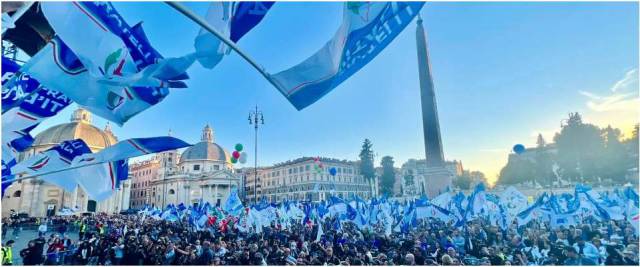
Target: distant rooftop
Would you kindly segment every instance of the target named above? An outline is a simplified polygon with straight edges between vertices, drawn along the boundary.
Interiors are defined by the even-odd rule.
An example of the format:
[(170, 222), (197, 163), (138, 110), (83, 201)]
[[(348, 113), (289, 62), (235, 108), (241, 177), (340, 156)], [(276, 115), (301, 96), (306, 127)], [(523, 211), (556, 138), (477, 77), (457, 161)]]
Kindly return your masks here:
[[(273, 167), (279, 167), (287, 165), (300, 163), (308, 161), (312, 161), (318, 157), (302, 157), (300, 158), (291, 160), (284, 162), (274, 164)], [(334, 163), (351, 164), (356, 163), (355, 161), (343, 160), (333, 158), (319, 157), (320, 162), (325, 163)]]

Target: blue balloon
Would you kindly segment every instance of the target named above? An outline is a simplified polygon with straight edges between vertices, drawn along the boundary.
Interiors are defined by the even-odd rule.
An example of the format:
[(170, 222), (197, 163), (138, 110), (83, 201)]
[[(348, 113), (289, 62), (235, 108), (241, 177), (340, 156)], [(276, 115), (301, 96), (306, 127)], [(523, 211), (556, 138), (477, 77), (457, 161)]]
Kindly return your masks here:
[(513, 148), (513, 150), (516, 154), (520, 154), (524, 153), (526, 149), (524, 145), (520, 144), (516, 144)]
[(329, 173), (333, 176), (335, 176), (337, 172), (336, 168), (334, 167), (332, 167), (329, 171)]

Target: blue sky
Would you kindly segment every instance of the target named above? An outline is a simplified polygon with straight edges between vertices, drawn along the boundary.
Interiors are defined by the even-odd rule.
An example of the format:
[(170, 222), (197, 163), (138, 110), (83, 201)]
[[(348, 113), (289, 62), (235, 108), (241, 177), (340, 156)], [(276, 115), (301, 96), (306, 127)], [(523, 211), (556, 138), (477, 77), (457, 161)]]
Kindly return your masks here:
[[(461, 160), (465, 168), (484, 172), (493, 180), (505, 162), (513, 144), (534, 145), (536, 133), (542, 133), (549, 142), (568, 112), (578, 111), (584, 114), (585, 120), (600, 125), (612, 124), (627, 131), (638, 121), (638, 3), (445, 3), (427, 3), (421, 12), (427, 32), (439, 112), (445, 158)], [(372, 139), (378, 162), (382, 156), (392, 155), (398, 167), (409, 158), (424, 158), (415, 43), (415, 23), (411, 23), (377, 58), (314, 105), (299, 112), (254, 69), (235, 54), (228, 55), (214, 70), (207, 70), (196, 64), (189, 71), (188, 89), (175, 90), (160, 104), (135, 117), (122, 127), (112, 126), (119, 139), (163, 135), (171, 128), (173, 135), (189, 142), (198, 142), (203, 125), (208, 123), (214, 128), (216, 142), (232, 151), (234, 143), (243, 143), (248, 151), (253, 151), (253, 129), (247, 122), (248, 112), (257, 104), (264, 113), (266, 122), (259, 134), (259, 165), (266, 165), (303, 156), (323, 156), (356, 160), (363, 138)], [(276, 3), (261, 24), (239, 41), (239, 46), (273, 74), (307, 58), (333, 36), (341, 21), (341, 3), (288, 3)], [(193, 39), (200, 28), (163, 3), (117, 2), (115, 6), (130, 24), (142, 21), (149, 39), (165, 57), (180, 56), (193, 51)], [(75, 106), (40, 125), (35, 132), (67, 121)], [(205, 15), (207, 3), (186, 3), (200, 15)], [(103, 128), (107, 121), (94, 117), (94, 124)], [(253, 165), (253, 153), (248, 161)]]

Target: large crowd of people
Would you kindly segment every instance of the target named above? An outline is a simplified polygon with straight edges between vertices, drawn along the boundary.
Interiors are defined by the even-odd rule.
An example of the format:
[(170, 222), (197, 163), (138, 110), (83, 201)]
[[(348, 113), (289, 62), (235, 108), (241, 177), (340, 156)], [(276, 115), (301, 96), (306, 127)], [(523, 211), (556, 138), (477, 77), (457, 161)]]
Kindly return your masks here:
[[(393, 233), (387, 237), (380, 226), (363, 232), (350, 223), (346, 223), (338, 230), (331, 227), (333, 218), (325, 220), (322, 236), (318, 239), (318, 224), (299, 222), (287, 227), (274, 223), (259, 233), (244, 233), (237, 230), (232, 220), (202, 229), (196, 229), (185, 220), (171, 222), (138, 215), (114, 215), (99, 214), (85, 217), (52, 217), (38, 221), (38, 237), (28, 242), (26, 247), (12, 248), (26, 265), (390, 265), (638, 265), (638, 236), (627, 221), (596, 221), (552, 229), (545, 223), (533, 221), (525, 226), (517, 227), (517, 223), (511, 224), (505, 232), (481, 219), (469, 221), (462, 227), (444, 223), (435, 219), (421, 219), (416, 228), (407, 233)], [(5, 258), (7, 247), (12, 247), (17, 236), (22, 222), (6, 219), (3, 224), (3, 263), (10, 264)]]

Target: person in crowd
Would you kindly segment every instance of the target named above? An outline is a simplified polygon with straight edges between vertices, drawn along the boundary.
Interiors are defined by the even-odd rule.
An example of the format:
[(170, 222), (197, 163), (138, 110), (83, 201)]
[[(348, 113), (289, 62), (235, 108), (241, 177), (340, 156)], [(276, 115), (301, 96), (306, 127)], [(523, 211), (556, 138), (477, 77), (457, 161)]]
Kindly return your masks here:
[(1, 252), (1, 256), (0, 261), (3, 265), (13, 265), (13, 244), (16, 242), (13, 240), (9, 240), (0, 248)]
[(526, 225), (510, 224), (503, 228), (491, 223), (488, 219), (476, 218), (459, 225), (443, 222), (434, 218), (419, 219), (414, 228), (407, 232), (392, 231), (389, 235), (381, 223), (371, 225), (371, 229), (362, 229), (353, 223), (343, 221), (340, 228), (336, 228), (337, 218), (328, 216), (323, 223), (323, 234), (318, 236), (318, 225), (297, 220), (287, 225), (276, 221), (264, 226), (261, 232), (242, 231), (233, 217), (216, 218), (217, 222), (207, 222), (206, 226), (197, 228), (186, 218), (170, 221), (136, 214), (128, 215), (99, 214), (83, 217), (73, 216), (65, 218), (53, 216), (49, 218), (52, 229), (59, 229), (60, 224), (77, 225), (66, 230), (64, 234), (54, 233), (31, 240), (19, 254), (24, 265), (260, 265), (592, 265), (596, 264), (613, 265), (638, 265), (638, 236), (631, 225), (625, 221), (588, 221), (569, 227), (552, 228), (548, 222), (534, 220)]
[(596, 262), (578, 253), (576, 249), (571, 246), (569, 246), (565, 248), (565, 253), (567, 258), (565, 259), (564, 264), (565, 265), (585, 266), (596, 265)]

